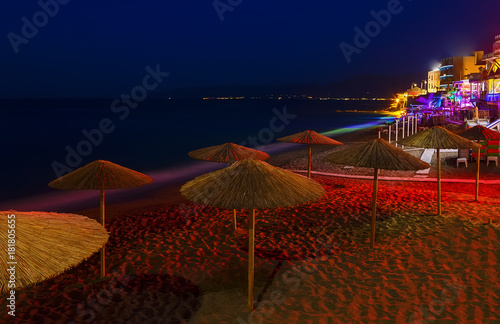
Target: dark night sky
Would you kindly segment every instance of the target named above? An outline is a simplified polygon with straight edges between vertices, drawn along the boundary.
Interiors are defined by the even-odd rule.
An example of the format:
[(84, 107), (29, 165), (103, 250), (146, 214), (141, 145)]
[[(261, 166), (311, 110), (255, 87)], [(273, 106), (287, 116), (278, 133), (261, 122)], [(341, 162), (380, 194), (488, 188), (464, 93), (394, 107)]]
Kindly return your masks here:
[(73, 0), (59, 6), (59, 12), (49, 19), (27, 43), (19, 45), (19, 53), (15, 53), (7, 35), (11, 32), (22, 37), (22, 16), (33, 22), (33, 17), (41, 8), (37, 1), (23, 1), (5, 0), (0, 15), (0, 26), (2, 35), (0, 69), (0, 97), (115, 97), (138, 84), (145, 74), (145, 67), (160, 64), (161, 70), (172, 73), (156, 91), (188, 86), (223, 85), (257, 85), (299, 83), (327, 83), (363, 73), (387, 74), (416, 72), (429, 70), (442, 57), (470, 54), (475, 49), (490, 52), (494, 36), (500, 33), (500, 24), (496, 23), (500, 6), (498, 0), (455, 1), (401, 0), (402, 12), (393, 16), (391, 20), (361, 53), (353, 55), (351, 64), (347, 63), (339, 47), (340, 42), (353, 43), (355, 26), (363, 28), (373, 19), (369, 12), (385, 9), (390, 1), (347, 1), (317, 0), (313, 1), (283, 0), (220, 0), (220, 2), (237, 4), (232, 11), (225, 11), (222, 23), (213, 5), (213, 0), (172, 1), (158, 0)]

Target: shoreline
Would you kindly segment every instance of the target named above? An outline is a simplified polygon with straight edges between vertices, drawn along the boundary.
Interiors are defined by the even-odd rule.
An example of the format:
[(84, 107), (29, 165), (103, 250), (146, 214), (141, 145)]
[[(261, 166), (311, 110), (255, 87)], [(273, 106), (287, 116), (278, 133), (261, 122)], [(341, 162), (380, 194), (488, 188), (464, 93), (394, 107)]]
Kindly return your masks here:
[[(119, 217), (123, 214), (143, 214), (159, 209), (172, 207), (180, 204), (187, 205), (192, 203), (180, 194), (180, 187), (186, 182), (192, 179), (187, 178), (182, 181), (166, 186), (159, 186), (139, 196), (135, 196), (132, 201), (119, 200), (106, 206), (107, 218)], [(319, 145), (313, 147), (312, 159), (313, 171), (322, 172), (337, 172), (346, 175), (345, 180), (358, 181), (372, 181), (368, 179), (349, 179), (349, 176), (364, 176), (373, 177), (373, 169), (355, 168), (344, 169), (344, 166), (337, 165), (326, 162), (323, 157), (329, 153), (343, 148), (344, 146), (331, 147)], [(470, 181), (463, 183), (464, 193), (474, 194), (474, 182), (476, 169), (475, 163), (471, 163), (468, 168), (456, 168), (452, 161), (454, 161), (454, 154), (443, 154), (442, 175), (443, 192), (447, 190), (447, 185), (454, 186), (446, 179), (457, 179), (464, 178)], [(298, 147), (271, 156), (267, 162), (272, 165), (292, 170), (295, 165), (304, 173), (307, 168), (307, 148), (300, 144), (291, 144)], [(360, 130), (334, 138), (348, 145), (373, 139), (376, 132), (376, 126), (369, 129)], [(500, 169), (491, 165), (487, 167), (483, 167), (480, 180), (480, 190), (486, 190), (490, 187), (500, 188), (497, 184), (482, 184), (482, 179), (500, 179)], [(380, 170), (380, 180), (385, 182), (384, 177), (405, 177), (414, 178), (415, 172), (411, 171), (398, 171)], [(74, 212), (97, 220), (99, 216), (99, 209), (97, 203), (97, 193), (92, 207), (78, 210)], [(431, 171), (428, 178), (436, 178), (436, 157), (434, 156), (431, 162)], [(427, 180), (415, 179), (416, 182), (426, 182), (429, 190), (436, 190), (435, 180), (431, 183)], [(409, 153), (418, 157), (423, 150), (416, 150)], [(388, 181), (398, 183), (405, 183), (398, 180)], [(217, 165), (219, 169), (225, 166)], [(314, 176), (324, 177), (313, 173)], [(212, 164), (208, 162), (200, 162)]]
[[(225, 164), (193, 160), (188, 167), (170, 169), (154, 172), (150, 175), (156, 179), (155, 183), (144, 187), (107, 191), (106, 218), (112, 219), (123, 214), (143, 213), (152, 210), (191, 203), (180, 194), (180, 187), (186, 182), (199, 175), (223, 168)], [(99, 214), (98, 200), (99, 195), (97, 191), (89, 191), (73, 192), (55, 190), (52, 194), (38, 196), (30, 202), (26, 200), (18, 201), (11, 205), (24, 205), (18, 211), (26, 211), (43, 210), (49, 212), (68, 212), (80, 214), (98, 220)], [(372, 126), (359, 130), (350, 131), (331, 137), (345, 144), (341, 146), (334, 146), (312, 145), (312, 172), (342, 174), (347, 178), (364, 177), (373, 177), (372, 169), (360, 168), (348, 168), (326, 162), (323, 157), (330, 153), (356, 143), (365, 142), (378, 137), (377, 126)], [(275, 166), (291, 170), (303, 171), (307, 169), (307, 146), (301, 144), (279, 143), (266, 145), (262, 150), (270, 153), (271, 157), (266, 162)], [(471, 162), (468, 168), (454, 168), (454, 153), (442, 154), (442, 182), (446, 183), (448, 179), (475, 179), (475, 163)], [(480, 182), (484, 184), (484, 180), (500, 179), (500, 168), (495, 168), (493, 164), (488, 167), (482, 167)], [(412, 178), (416, 173), (412, 171), (398, 171), (380, 170), (380, 180), (385, 181), (383, 177)], [(428, 178), (436, 178), (436, 160), (435, 155), (431, 162), (431, 170)], [(424, 149), (413, 149), (408, 152), (418, 158)], [(0, 209), (17, 209), (9, 207), (9, 203), (3, 203)], [(388, 140), (388, 134), (382, 134), (381, 137)], [(430, 181), (425, 179), (416, 181)]]
[[(193, 178), (186, 176), (182, 180), (166, 185), (158, 184), (150, 190), (144, 187), (144, 193), (134, 197), (132, 201), (122, 199), (112, 202), (107, 207), (107, 216), (113, 217), (118, 216), (122, 213), (146, 213), (154, 209), (168, 208), (180, 204), (188, 204), (192, 203), (180, 195), (180, 187), (185, 183)], [(377, 125), (364, 129), (358, 130), (331, 137), (345, 144), (341, 146), (313, 145), (312, 152), (312, 161), (313, 171), (329, 173), (340, 173), (344, 175), (346, 180), (370, 181), (368, 179), (354, 179), (355, 176), (373, 177), (373, 169), (359, 167), (347, 168), (327, 162), (322, 158), (327, 154), (344, 148), (350, 145), (371, 140), (378, 136)], [(273, 143), (276, 145), (284, 145), (285, 149), (271, 156), (266, 162), (272, 165), (290, 170), (299, 170), (304, 173), (307, 168), (307, 146), (300, 144)], [(472, 161), (468, 167), (455, 168), (455, 153), (442, 153), (442, 184), (452, 184), (456, 178), (468, 180), (463, 184), (466, 188), (470, 187), (469, 192), (474, 195), (474, 180), (476, 176), (476, 164)], [(496, 187), (497, 183), (484, 184), (484, 181), (500, 179), (500, 167), (495, 167), (493, 163), (487, 167), (483, 161), (480, 177), (480, 184), (482, 191), (491, 186)], [(399, 180), (385, 180), (384, 177), (407, 178), (413, 178), (417, 172), (411, 171), (402, 171), (380, 170), (380, 181), (403, 182)], [(420, 179), (414, 179), (415, 182), (427, 182), (431, 190), (435, 189), (435, 180), (426, 180), (436, 178), (436, 156), (434, 155), (431, 162), (431, 168), (428, 178)], [(99, 209), (94, 199), (94, 207), (86, 208), (74, 211), (83, 215), (97, 219), (99, 215)], [(212, 171), (225, 167), (225, 165), (211, 162), (199, 161), (200, 165), (212, 165)], [(418, 158), (424, 149), (412, 149), (408, 152)], [(388, 134), (382, 134), (381, 137), (388, 140)], [(322, 177), (325, 175), (317, 174), (316, 176)]]
[[(164, 207), (187, 202), (179, 192), (181, 185), (197, 176), (223, 168), (226, 164), (204, 161), (191, 160), (185, 167), (168, 168), (164, 170), (159, 170), (147, 174), (156, 180), (153, 184), (138, 188), (111, 190), (106, 191), (106, 214), (112, 217), (124, 211), (133, 210), (140, 213), (150, 207)], [(11, 201), (0, 202), (0, 210), (34, 211), (61, 212), (71, 212), (98, 219), (99, 210), (98, 203), (99, 195), (97, 191), (67, 191), (53, 190), (53, 192)], [(276, 142), (257, 148), (279, 159), (283, 155), (292, 154), (303, 149), (303, 145)], [(348, 130), (341, 134), (331, 138), (341, 141), (354, 138), (358, 141), (368, 140), (374, 126), (367, 129), (355, 130)]]
[[(123, 199), (110, 203), (106, 205), (106, 216), (108, 219), (118, 217), (124, 212), (131, 213), (146, 213), (151, 210), (171, 207), (178, 204), (188, 204), (192, 203), (182, 196), (180, 192), (180, 187), (185, 183), (193, 178), (185, 177), (180, 181), (166, 185), (157, 184), (158, 188), (154, 188), (150, 190), (138, 197), (135, 197), (133, 201), (127, 201)], [(262, 150), (273, 155), (266, 161), (272, 165), (277, 166), (289, 156), (299, 156), (302, 152), (307, 150), (302, 144), (274, 143), (267, 146), (281, 146), (285, 149), (275, 154), (272, 154), (272, 148)], [(351, 143), (367, 141), (374, 138), (373, 135), (377, 126), (371, 126), (370, 128), (353, 131), (333, 137), (336, 140), (347, 143), (347, 140), (355, 140)], [(99, 208), (96, 202), (94, 207), (77, 210), (74, 212), (97, 220), (99, 216)], [(199, 161), (198, 165), (207, 165), (208, 170), (210, 164), (213, 170), (224, 168), (225, 164), (211, 162)], [(322, 150), (321, 145), (318, 146), (316, 150)], [(145, 192), (148, 187), (144, 187)], [(99, 197), (96, 192), (95, 197)]]

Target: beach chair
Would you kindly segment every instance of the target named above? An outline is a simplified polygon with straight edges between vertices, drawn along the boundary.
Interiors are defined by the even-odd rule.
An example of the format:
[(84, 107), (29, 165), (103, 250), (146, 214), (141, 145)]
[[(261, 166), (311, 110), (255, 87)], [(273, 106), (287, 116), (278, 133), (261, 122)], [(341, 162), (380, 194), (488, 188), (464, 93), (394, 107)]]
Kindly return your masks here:
[(496, 166), (498, 166), (498, 156), (489, 156), (488, 154), (487, 159), (487, 166), (488, 166), (490, 161), (495, 163)]
[(460, 163), (464, 163), (467, 168), (468, 166), (468, 161), (470, 158), (470, 149), (459, 149), (458, 152), (458, 157), (456, 161), (456, 167), (460, 167), (459, 166)]
[(498, 166), (498, 162), (500, 155), (500, 141), (494, 141), (490, 140), (487, 144), (487, 167), (489, 164), (489, 162), (494, 162), (496, 166)]
[(467, 168), (468, 166), (468, 162), (467, 158), (457, 158), (456, 163), (456, 167), (458, 168), (460, 163), (464, 163)]
[(458, 158), (467, 158), (465, 159), (470, 160), (470, 149), (458, 149)]

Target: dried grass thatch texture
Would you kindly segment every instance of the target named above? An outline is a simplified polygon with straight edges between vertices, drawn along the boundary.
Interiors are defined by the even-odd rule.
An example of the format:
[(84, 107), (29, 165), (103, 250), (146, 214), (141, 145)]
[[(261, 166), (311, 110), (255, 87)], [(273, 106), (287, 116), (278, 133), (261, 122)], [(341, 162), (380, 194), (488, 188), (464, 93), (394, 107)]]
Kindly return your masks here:
[(306, 131), (295, 134), (277, 139), (277, 141), (284, 142), (298, 143), (305, 144), (312, 144), (335, 145), (343, 145), (342, 143), (320, 134), (314, 131), (306, 130)]
[(243, 161), (237, 162), (230, 167), (200, 176), (182, 186), (180, 191), (185, 197), (194, 202), (222, 208), (235, 209), (275, 208), (300, 204), (317, 200), (326, 193), (321, 185), (307, 178), (273, 166), (261, 161), (248, 159)]
[(56, 189), (73, 190), (89, 190), (131, 188), (149, 184), (153, 182), (152, 178), (141, 173), (108, 161), (98, 160), (86, 165), (49, 183), (49, 186)]
[(443, 126), (445, 129), (455, 134), (458, 134), (464, 130), (465, 130), (465, 124), (450, 124)]
[(360, 167), (374, 168), (390, 170), (410, 171), (430, 168), (429, 164), (392, 145), (383, 139), (375, 139), (369, 142), (353, 146), (338, 152), (332, 153), (325, 157), (328, 161), (338, 164)]
[(489, 140), (500, 140), (500, 133), (487, 128), (481, 125), (478, 125), (473, 127), (459, 133), (460, 136), (470, 140), (484, 141)]
[(415, 147), (423, 148), (446, 149), (461, 149), (472, 148), (476, 149), (479, 145), (467, 139), (453, 133), (440, 126), (436, 126), (397, 141), (400, 144)]
[[(99, 250), (108, 241), (108, 235), (105, 229), (96, 221), (80, 215), (58, 213), (1, 211), (0, 216), (0, 244), (2, 256), (0, 260), (1, 275), (0, 280), (1, 294), (8, 290), (9, 273), (7, 269), (12, 265), (6, 263), (12, 261), (17, 262), (15, 266), (16, 284), (17, 288), (37, 283), (57, 275), (78, 264)], [(8, 217), (11, 213), (15, 215), (15, 251), (14, 260), (8, 259)]]
[(195, 159), (216, 162), (232, 163), (238, 161), (249, 159), (262, 160), (266, 160), (270, 157), (269, 154), (253, 149), (242, 146), (232, 143), (227, 143), (221, 145), (213, 146), (192, 151), (187, 154), (191, 157)]

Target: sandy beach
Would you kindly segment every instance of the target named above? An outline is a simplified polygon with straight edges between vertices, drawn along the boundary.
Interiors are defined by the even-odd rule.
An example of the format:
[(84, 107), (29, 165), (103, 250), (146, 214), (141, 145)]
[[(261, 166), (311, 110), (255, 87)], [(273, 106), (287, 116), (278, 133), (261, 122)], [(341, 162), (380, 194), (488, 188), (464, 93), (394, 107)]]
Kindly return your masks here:
[[(328, 194), (316, 203), (272, 210), (258, 210), (256, 215), (255, 310), (249, 314), (246, 310), (248, 237), (246, 227), (248, 211), (238, 211), (238, 231), (233, 229), (231, 211), (193, 204), (184, 199), (178, 191), (181, 184), (157, 190), (139, 199), (107, 205), (107, 229), (111, 237), (106, 247), (107, 277), (99, 280), (98, 253), (62, 275), (17, 291), (16, 321), (22, 323), (362, 323), (500, 323), (500, 185), (481, 185), (479, 202), (474, 202), (474, 183), (443, 182), (443, 216), (436, 217), (436, 182), (380, 181), (378, 193), (376, 243), (374, 250), (369, 248), (369, 226), (372, 186), (372, 180), (312, 175), (324, 187)], [(373, 175), (373, 169), (347, 168), (326, 162), (323, 157), (340, 147), (314, 147), (313, 152), (313, 171), (351, 175)], [(293, 170), (305, 170), (307, 161), (306, 148), (298, 145), (298, 150), (270, 157), (269, 164)], [(475, 179), (475, 163), (456, 168), (453, 152), (443, 156), (443, 178)], [(348, 144), (376, 137), (373, 129), (334, 138)], [(486, 166), (483, 161), (481, 179), (499, 179), (500, 167)], [(415, 172), (382, 171), (381, 176), (413, 178)], [(76, 212), (97, 220), (100, 209), (94, 208)], [(4, 306), (0, 311), (0, 321), (13, 321)], [(436, 162), (434, 157), (429, 178), (435, 177)], [(413, 150), (418, 157), (422, 150)], [(7, 296), (0, 296), (3, 304)]]

